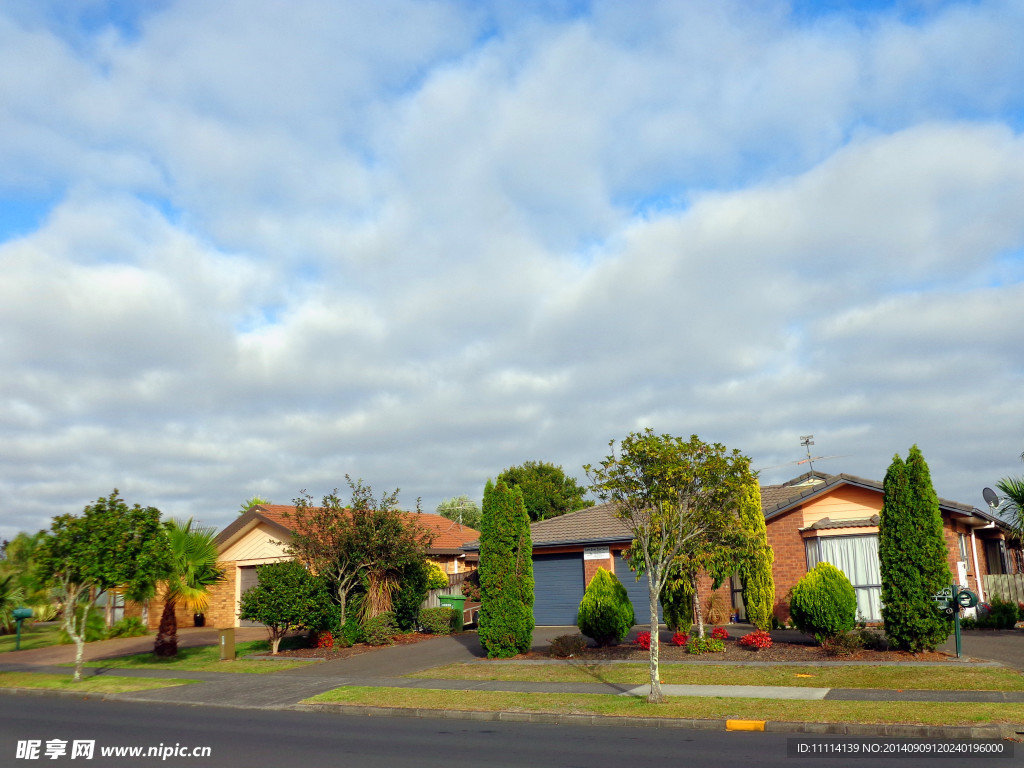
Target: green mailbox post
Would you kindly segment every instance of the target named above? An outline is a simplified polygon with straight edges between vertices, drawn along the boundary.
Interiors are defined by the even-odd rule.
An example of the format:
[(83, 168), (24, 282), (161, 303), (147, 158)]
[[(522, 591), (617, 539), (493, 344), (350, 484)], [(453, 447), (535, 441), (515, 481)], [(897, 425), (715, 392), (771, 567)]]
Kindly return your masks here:
[(25, 619), (31, 619), (33, 616), (33, 610), (30, 608), (17, 608), (13, 610), (12, 615), (16, 623), (16, 645), (15, 650), (20, 650), (20, 639), (22, 623)]
[(957, 584), (953, 584), (931, 597), (936, 603), (937, 609), (953, 617), (954, 624), (956, 651), (957, 658), (961, 658), (962, 652), (961, 630), (959, 617), (960, 609), (973, 607), (978, 604), (978, 596), (970, 590)]
[(455, 618), (453, 631), (458, 632), (463, 631), (464, 625), (464, 604), (467, 598), (463, 595), (443, 595), (438, 597), (441, 605), (453, 608), (455, 612)]

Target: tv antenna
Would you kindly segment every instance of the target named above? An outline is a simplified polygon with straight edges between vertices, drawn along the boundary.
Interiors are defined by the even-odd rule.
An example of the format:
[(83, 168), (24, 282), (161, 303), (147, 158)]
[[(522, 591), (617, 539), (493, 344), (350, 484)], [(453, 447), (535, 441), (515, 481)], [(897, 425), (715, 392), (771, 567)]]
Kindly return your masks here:
[(814, 473), (813, 461), (833, 459), (834, 458), (843, 458), (847, 455), (812, 456), (810, 450), (810, 446), (814, 445), (814, 435), (805, 435), (800, 437), (800, 445), (804, 447), (806, 451), (806, 458), (800, 460), (789, 462), (785, 464), (768, 467), (762, 467), (757, 471), (764, 471), (774, 469), (778, 469), (787, 466), (809, 464), (810, 472)]

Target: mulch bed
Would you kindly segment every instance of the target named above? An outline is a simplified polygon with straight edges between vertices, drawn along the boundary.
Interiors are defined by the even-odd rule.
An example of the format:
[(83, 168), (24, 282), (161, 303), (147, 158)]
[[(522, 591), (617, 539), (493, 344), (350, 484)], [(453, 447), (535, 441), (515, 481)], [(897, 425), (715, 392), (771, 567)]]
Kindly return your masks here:
[[(775, 642), (771, 647), (757, 650), (740, 645), (737, 637), (726, 639), (724, 652), (699, 654), (690, 654), (683, 648), (662, 641), (659, 647), (659, 662), (683, 661), (722, 662), (798, 662), (855, 661), (865, 663), (922, 662), (939, 662), (956, 660), (954, 655), (939, 651), (914, 654), (901, 651), (884, 651), (863, 649), (846, 655), (830, 655), (821, 647), (809, 642)], [(574, 658), (578, 660), (595, 661), (621, 660), (643, 662), (649, 661), (649, 652), (632, 643), (605, 648), (588, 647), (584, 653)], [(552, 658), (548, 653), (532, 652), (515, 657), (516, 659), (533, 660)]]
[[(383, 648), (388, 646), (374, 646), (363, 643), (359, 643), (349, 647), (319, 648), (300, 648), (280, 651), (274, 658), (313, 659), (319, 659), (332, 660), (349, 658), (353, 656)], [(422, 633), (399, 634), (394, 639), (393, 645), (404, 645), (416, 643), (437, 637), (437, 635)], [(270, 656), (270, 652), (258, 656)]]

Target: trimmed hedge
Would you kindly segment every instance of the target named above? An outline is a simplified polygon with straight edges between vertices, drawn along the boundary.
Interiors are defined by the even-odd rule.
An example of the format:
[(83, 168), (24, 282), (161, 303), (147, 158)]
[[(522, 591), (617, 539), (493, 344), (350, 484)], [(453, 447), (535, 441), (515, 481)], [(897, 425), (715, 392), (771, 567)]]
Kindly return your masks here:
[(812, 636), (820, 643), (852, 629), (856, 620), (857, 604), (855, 591), (845, 574), (830, 563), (820, 562), (793, 587), (790, 594), (790, 610), (793, 622), (799, 630)]
[(432, 608), (422, 609), (420, 613), (420, 622), (425, 632), (440, 635), (447, 635), (451, 633), (456, 616), (456, 611), (452, 607), (446, 606), (442, 606)]
[(582, 634), (593, 639), (599, 647), (612, 645), (622, 641), (634, 625), (634, 610), (626, 589), (614, 575), (603, 568), (599, 568), (588, 586), (579, 606), (578, 617), (578, 626)]

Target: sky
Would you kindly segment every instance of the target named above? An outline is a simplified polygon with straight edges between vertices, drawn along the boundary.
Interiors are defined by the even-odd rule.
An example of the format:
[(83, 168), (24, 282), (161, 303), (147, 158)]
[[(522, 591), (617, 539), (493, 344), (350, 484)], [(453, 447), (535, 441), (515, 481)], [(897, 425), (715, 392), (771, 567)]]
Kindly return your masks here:
[(585, 484), (582, 466), (605, 458), (611, 442), (643, 428), (722, 443), (749, 456), (766, 484), (806, 471), (801, 436), (814, 434), (815, 469), (881, 479), (893, 456), (921, 446), (939, 496), (982, 507), (981, 489), (1024, 469), (1024, 2), (701, 0), (690, 1), (474, 0), (6, 0), (0, 14), (0, 538), (38, 529), (116, 489), (128, 501), (223, 528), (254, 493), (279, 503), (344, 487), (347, 474), (431, 512), (444, 497), (480, 496), (487, 479), (526, 460), (553, 462)]

